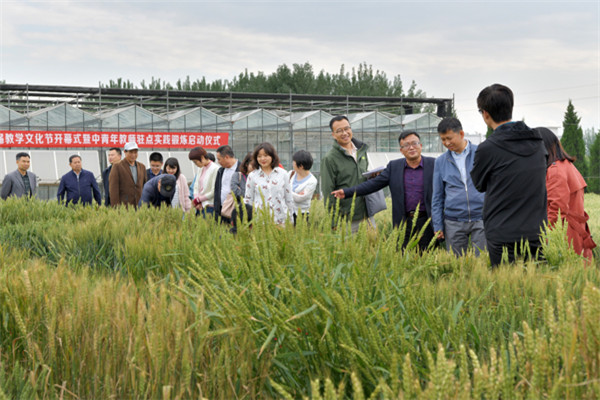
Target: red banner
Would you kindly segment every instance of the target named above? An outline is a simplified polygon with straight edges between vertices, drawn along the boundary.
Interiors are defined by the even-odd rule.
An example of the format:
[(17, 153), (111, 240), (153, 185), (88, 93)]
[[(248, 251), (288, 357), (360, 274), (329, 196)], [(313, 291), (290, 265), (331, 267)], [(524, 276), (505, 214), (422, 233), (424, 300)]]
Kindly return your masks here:
[(198, 146), (209, 149), (215, 149), (222, 145), (228, 145), (228, 133), (217, 133), (149, 132), (99, 132), (95, 131), (75, 132), (53, 131), (5, 131), (0, 131), (0, 148), (15, 147), (50, 148), (57, 147), (61, 148), (100, 147), (122, 147), (128, 142), (136, 142), (140, 148), (190, 148)]

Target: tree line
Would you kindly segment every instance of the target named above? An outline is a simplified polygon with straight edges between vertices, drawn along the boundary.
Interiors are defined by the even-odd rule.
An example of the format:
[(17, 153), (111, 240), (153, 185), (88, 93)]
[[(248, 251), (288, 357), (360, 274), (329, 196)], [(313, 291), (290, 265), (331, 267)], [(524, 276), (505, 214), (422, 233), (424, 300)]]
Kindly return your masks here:
[[(378, 70), (374, 70), (372, 66), (364, 62), (348, 70), (342, 65), (338, 73), (330, 73), (322, 70), (317, 74), (311, 64), (307, 62), (303, 64), (294, 64), (290, 67), (285, 64), (280, 65), (273, 73), (269, 74), (260, 71), (256, 73), (245, 70), (230, 80), (224, 79), (217, 79), (213, 81), (207, 81), (205, 77), (193, 80), (188, 76), (184, 79), (180, 79), (174, 84), (152, 77), (149, 83), (142, 79), (139, 86), (128, 80), (121, 79), (111, 80), (106, 84), (101, 83), (101, 87), (114, 88), (160, 90), (201, 91), (219, 91), (253, 93), (284, 93), (325, 95), (372, 96), (426, 98), (426, 93), (417, 87), (416, 82), (412, 81), (409, 87), (405, 89), (400, 74), (389, 79), (385, 72)], [(413, 104), (413, 112), (434, 112), (436, 106), (425, 104)]]

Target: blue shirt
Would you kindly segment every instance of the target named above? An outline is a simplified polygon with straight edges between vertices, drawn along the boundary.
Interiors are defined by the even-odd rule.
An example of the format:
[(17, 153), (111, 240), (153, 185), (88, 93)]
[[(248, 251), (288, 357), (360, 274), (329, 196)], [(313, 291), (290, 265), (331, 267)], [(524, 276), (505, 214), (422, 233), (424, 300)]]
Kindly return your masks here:
[(452, 151), (451, 154), (459, 170), (463, 183), (467, 186), (467, 180), (466, 159), (470, 152), (470, 143), (468, 140), (465, 148), (462, 153), (457, 153)]
[(298, 186), (299, 186), (308, 180), (311, 176), (310, 172), (306, 177), (300, 180), (296, 179), (299, 177), (295, 173), (292, 181), (292, 191), (294, 191), (295, 192)]

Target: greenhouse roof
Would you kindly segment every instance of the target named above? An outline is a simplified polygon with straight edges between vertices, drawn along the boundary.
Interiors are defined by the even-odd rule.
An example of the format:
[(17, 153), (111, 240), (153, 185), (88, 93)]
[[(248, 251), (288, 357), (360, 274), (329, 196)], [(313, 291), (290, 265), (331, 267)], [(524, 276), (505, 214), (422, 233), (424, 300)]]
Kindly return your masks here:
[(198, 106), (206, 108), (220, 115), (259, 108), (275, 110), (287, 110), (291, 112), (309, 111), (319, 109), (334, 115), (354, 113), (372, 110), (386, 111), (398, 114), (410, 112), (414, 104), (432, 104), (437, 106), (437, 115), (444, 116), (450, 113), (453, 99), (449, 98), (422, 98), (332, 95), (263, 93), (217, 92), (204, 92), (169, 90), (126, 89), (114, 88), (11, 84), (0, 84), (0, 103), (18, 111), (29, 112), (36, 109), (49, 107), (58, 103), (66, 102), (92, 114), (96, 114), (105, 110), (137, 105), (158, 114)]

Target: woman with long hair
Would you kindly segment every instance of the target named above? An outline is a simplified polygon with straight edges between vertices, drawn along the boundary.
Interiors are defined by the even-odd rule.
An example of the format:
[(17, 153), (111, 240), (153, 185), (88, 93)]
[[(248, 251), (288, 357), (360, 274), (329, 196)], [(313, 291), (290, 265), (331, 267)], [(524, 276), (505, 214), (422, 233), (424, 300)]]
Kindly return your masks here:
[(252, 155), (252, 163), (254, 170), (247, 177), (246, 191), (244, 199), (244, 203), (257, 209), (264, 208), (268, 209), (276, 223), (283, 226), (290, 216), (293, 209), (293, 202), (290, 185), (287, 172), (279, 166), (279, 158), (273, 146), (269, 143), (262, 143), (256, 147)]
[(185, 177), (181, 172), (180, 166), (178, 160), (173, 157), (166, 159), (164, 166), (166, 174), (174, 175), (176, 179), (175, 192), (173, 199), (171, 202), (172, 208), (181, 208), (185, 212), (190, 211), (192, 206), (189, 196), (189, 190), (187, 181)]
[(559, 214), (562, 220), (568, 222), (567, 237), (569, 242), (577, 253), (592, 261), (592, 249), (596, 246), (592, 239), (587, 222), (589, 217), (584, 210), (584, 190), (587, 185), (584, 179), (573, 164), (575, 158), (569, 155), (564, 149), (557, 136), (549, 129), (541, 127), (536, 129), (541, 135), (548, 154), (548, 165), (546, 178), (548, 223), (551, 228), (557, 222)]

